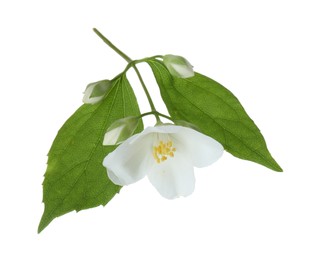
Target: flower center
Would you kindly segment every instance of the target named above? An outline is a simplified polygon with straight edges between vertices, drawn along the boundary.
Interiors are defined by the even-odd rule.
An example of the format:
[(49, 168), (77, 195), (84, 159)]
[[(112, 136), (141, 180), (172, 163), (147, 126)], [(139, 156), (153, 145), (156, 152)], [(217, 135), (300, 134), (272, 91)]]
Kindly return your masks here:
[(168, 141), (166, 142), (160, 141), (158, 145), (153, 147), (153, 156), (156, 162), (159, 163), (166, 161), (168, 158), (169, 157), (174, 157), (174, 153), (176, 150), (177, 149), (173, 147), (173, 143), (172, 141)]

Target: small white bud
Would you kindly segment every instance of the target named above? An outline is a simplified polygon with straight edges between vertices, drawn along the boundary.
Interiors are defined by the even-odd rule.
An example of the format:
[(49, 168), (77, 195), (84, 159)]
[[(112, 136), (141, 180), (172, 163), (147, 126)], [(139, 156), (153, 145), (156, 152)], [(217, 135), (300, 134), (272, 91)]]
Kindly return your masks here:
[(93, 104), (97, 103), (103, 99), (105, 95), (109, 90), (111, 86), (111, 81), (107, 80), (103, 80), (97, 82), (91, 83), (87, 86), (85, 91), (84, 93), (83, 102), (86, 104)]
[(182, 78), (186, 78), (193, 77), (194, 75), (193, 66), (184, 58), (180, 56), (172, 55), (165, 55), (163, 58), (163, 62), (168, 69), (171, 75), (172, 75), (175, 77)]
[(120, 119), (111, 124), (109, 128), (107, 130), (104, 137), (103, 144), (104, 145), (115, 145), (119, 144), (127, 139), (133, 135), (137, 127), (139, 121), (139, 117), (130, 116), (132, 117), (128, 117)]

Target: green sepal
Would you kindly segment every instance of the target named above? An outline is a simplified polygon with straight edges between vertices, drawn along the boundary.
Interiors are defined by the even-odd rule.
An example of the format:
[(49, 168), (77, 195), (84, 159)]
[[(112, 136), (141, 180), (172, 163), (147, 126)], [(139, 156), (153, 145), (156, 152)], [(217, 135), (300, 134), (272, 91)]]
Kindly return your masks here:
[(91, 83), (86, 87), (88, 88), (92, 86), (93, 86), (93, 90), (91, 94), (90, 93), (90, 98), (103, 96), (109, 90), (111, 86), (111, 81), (107, 80), (102, 80), (102, 81)]
[(147, 60), (153, 72), (159, 86), (161, 95), (173, 120), (184, 120), (196, 126), (205, 134), (215, 139), (223, 145), (225, 149), (233, 155), (239, 158), (255, 162), (265, 166), (275, 171), (282, 171), (282, 169), (273, 158), (267, 148), (265, 140), (260, 131), (253, 121), (248, 115), (236, 97), (227, 89), (215, 81), (207, 77), (196, 72), (194, 76), (189, 78), (181, 78), (173, 77), (163, 63), (158, 60)]
[(103, 144), (104, 145), (116, 145), (121, 143), (130, 137), (134, 135), (138, 125), (139, 121), (140, 118), (136, 116), (130, 116), (128, 117), (122, 118), (113, 122), (107, 130), (104, 137)]

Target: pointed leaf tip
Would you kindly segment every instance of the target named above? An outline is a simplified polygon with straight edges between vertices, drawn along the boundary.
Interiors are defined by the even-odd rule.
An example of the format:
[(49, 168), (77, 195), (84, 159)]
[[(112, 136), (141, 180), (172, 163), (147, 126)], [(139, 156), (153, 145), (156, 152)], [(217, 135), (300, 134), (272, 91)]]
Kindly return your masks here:
[(184, 78), (174, 77), (163, 63), (157, 60), (147, 60), (153, 72), (159, 86), (161, 95), (173, 120), (184, 120), (196, 126), (205, 134), (215, 139), (223, 145), (228, 152), (239, 158), (252, 161), (263, 165), (275, 171), (282, 172), (282, 168), (278, 165), (269, 152), (264, 139), (258, 128), (253, 121), (247, 114), (237, 98), (227, 89), (215, 81), (207, 77), (196, 72), (194, 76), (189, 78)]
[[(54, 219), (74, 210), (78, 211), (106, 204), (114, 197), (121, 187), (112, 183), (107, 176), (106, 168), (102, 164), (104, 157), (111, 152), (116, 147), (106, 146), (102, 145), (103, 137), (106, 130), (114, 121), (124, 117), (133, 116), (139, 116), (140, 112), (138, 106), (134, 93), (125, 75), (123, 75), (116, 80), (103, 101), (98, 106), (90, 105), (82, 105), (66, 122), (59, 131), (49, 152), (47, 167), (43, 184), (43, 201), (45, 205), (44, 212), (38, 227), (38, 233), (42, 232)], [(143, 128), (141, 120), (135, 132), (140, 132)]]

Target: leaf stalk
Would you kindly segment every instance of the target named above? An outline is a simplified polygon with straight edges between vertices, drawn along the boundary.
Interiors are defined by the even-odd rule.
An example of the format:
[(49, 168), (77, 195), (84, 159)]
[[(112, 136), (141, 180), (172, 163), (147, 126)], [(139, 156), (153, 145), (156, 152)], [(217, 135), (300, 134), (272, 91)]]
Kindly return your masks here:
[(156, 111), (157, 113), (154, 114), (158, 123), (160, 123), (161, 122), (157, 111), (155, 107), (149, 92), (139, 71), (132, 59), (123, 52), (118, 48), (110, 41), (99, 31), (95, 28), (93, 28), (93, 30), (104, 42), (118, 54), (132, 66), (136, 73), (139, 79), (143, 89), (147, 98), (152, 111)]

